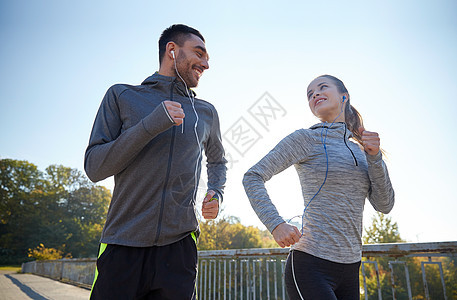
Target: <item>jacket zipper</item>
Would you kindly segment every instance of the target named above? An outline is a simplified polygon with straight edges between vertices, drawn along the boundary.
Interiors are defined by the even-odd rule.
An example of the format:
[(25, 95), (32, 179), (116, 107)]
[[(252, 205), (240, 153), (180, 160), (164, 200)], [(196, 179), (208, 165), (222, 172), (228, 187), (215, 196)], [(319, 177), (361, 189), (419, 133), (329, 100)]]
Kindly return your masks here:
[[(171, 166), (173, 153), (175, 137), (176, 133), (176, 126), (173, 126), (170, 146), (168, 162), (166, 175), (162, 194), (160, 211), (157, 229), (156, 235), (155, 244), (158, 242), (161, 231), (161, 227), (163, 215), (164, 206), (166, 195), (166, 190), (168, 183), (171, 170)], [(173, 101), (173, 89), (175, 84), (173, 81), (171, 85), (170, 96), (170, 100)]]
[(358, 166), (358, 162), (353, 152), (348, 145), (346, 141), (346, 124), (344, 123), (345, 132), (344, 133), (344, 137), (343, 139), (346, 146), (349, 150), (350, 151), (355, 163), (355, 166)]

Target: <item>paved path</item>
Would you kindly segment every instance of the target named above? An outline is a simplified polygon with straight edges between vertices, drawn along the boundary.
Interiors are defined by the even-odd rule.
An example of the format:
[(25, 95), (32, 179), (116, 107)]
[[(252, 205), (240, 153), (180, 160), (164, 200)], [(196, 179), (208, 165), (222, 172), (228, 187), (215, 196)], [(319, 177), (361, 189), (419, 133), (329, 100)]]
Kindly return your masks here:
[(6, 271), (0, 270), (0, 300), (65, 300), (89, 300), (90, 291), (86, 289), (63, 283), (58, 281), (43, 277), (29, 274), (19, 274), (12, 271)]

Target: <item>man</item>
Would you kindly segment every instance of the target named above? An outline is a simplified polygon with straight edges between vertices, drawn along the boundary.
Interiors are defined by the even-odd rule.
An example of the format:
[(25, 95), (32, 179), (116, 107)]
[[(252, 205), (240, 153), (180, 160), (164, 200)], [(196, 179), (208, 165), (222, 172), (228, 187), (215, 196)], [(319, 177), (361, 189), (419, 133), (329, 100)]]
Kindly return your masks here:
[(119, 84), (111, 87), (104, 97), (95, 120), (85, 158), (85, 169), (89, 178), (95, 182), (114, 175), (115, 187), (101, 239), (96, 275), (90, 299), (195, 299), (195, 285), (197, 266), (196, 239), (198, 235), (198, 224), (195, 204), (203, 150), (207, 158), (208, 190), (202, 205), (202, 216), (207, 219), (213, 219), (217, 217), (226, 177), (226, 162), (222, 145), (217, 111), (210, 103), (194, 98), (195, 93), (188, 88), (196, 87), (203, 72), (209, 68), (207, 52), (203, 36), (196, 29), (181, 24), (168, 27), (159, 38), (159, 71), (148, 78), (139, 86)]

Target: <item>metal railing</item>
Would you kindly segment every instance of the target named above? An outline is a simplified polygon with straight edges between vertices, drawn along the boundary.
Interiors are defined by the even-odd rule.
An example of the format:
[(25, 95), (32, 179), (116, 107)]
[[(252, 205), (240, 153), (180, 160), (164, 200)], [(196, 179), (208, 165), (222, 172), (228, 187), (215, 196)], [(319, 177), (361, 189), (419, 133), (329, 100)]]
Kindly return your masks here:
[(245, 249), (227, 250), (199, 251), (199, 261), (197, 281), (197, 291), (198, 299), (202, 300), (213, 299), (286, 299), (283, 276), (285, 264), (289, 249), (273, 248), (271, 249)]
[[(445, 269), (441, 261), (443, 257), (457, 258), (457, 242), (438, 242), (436, 243), (404, 243), (364, 245), (361, 269), (362, 285), (363, 290), (362, 297), (368, 299), (368, 282), (375, 283), (375, 299), (397, 299), (399, 295), (398, 273), (404, 274), (404, 285), (400, 288), (404, 291), (400, 298), (413, 299), (412, 285), (421, 280), (423, 299), (448, 299), (445, 278)], [(197, 294), (199, 300), (234, 299), (288, 299), (285, 289), (283, 275), (289, 249), (274, 248), (270, 249), (246, 249), (199, 251), (198, 273), (197, 280)], [(92, 284), (95, 268), (95, 258), (93, 259), (65, 259), (49, 261), (37, 261), (25, 263), (21, 266), (23, 272), (41, 275), (87, 287)], [(438, 267), (441, 290), (438, 296), (430, 294), (430, 279), (427, 270)], [(411, 259), (421, 259), (420, 264), (421, 277), (413, 280), (410, 276)], [(381, 264), (388, 265), (389, 276), (380, 277), (380, 268)], [(385, 293), (385, 285), (389, 285), (389, 295), (383, 295), (382, 285)], [(399, 265), (402, 272), (399, 272)]]
[[(216, 299), (288, 299), (285, 289), (283, 274), (289, 249), (273, 248), (275, 249), (250, 249), (228, 250), (200, 251), (197, 282), (197, 292), (199, 300)], [(441, 299), (447, 299), (442, 262), (432, 260), (441, 257), (457, 257), (457, 242), (440, 242), (438, 243), (406, 243), (384, 244), (364, 245), (361, 272), (363, 280), (363, 298), (368, 299), (367, 279), (368, 275), (368, 265), (373, 265), (375, 269), (375, 282), (377, 286), (377, 299), (383, 299), (381, 288), (382, 282), (377, 258), (381, 258), (389, 265), (391, 294), (386, 299), (397, 299), (397, 294), (398, 285), (395, 281), (394, 266), (403, 266), (406, 282), (403, 288), (407, 290), (407, 299), (413, 299), (407, 259), (422, 257), (427, 260), (420, 262), (422, 270), (422, 277), (425, 299), (431, 299), (428, 284), (425, 267), (427, 265), (438, 265), (442, 288)], [(389, 280), (388, 276), (383, 280)]]

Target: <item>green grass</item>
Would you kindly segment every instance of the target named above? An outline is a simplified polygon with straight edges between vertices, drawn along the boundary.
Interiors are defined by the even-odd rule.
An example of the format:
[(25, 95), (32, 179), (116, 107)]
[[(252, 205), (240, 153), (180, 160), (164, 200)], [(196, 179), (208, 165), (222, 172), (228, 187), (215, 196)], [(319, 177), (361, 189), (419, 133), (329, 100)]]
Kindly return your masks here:
[(21, 266), (0, 266), (0, 270), (7, 271), (11, 271), (20, 272), (21, 270)]

